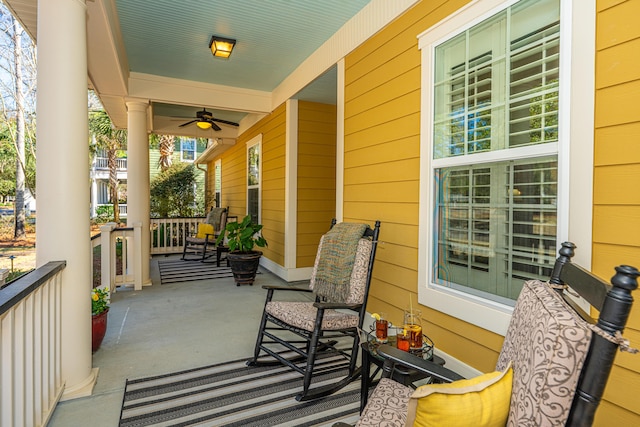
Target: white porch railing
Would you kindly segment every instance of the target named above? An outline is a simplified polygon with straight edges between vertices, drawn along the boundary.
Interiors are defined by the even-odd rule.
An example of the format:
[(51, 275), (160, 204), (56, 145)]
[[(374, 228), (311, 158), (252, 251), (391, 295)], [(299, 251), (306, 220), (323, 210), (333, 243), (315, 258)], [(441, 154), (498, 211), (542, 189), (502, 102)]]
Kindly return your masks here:
[(185, 232), (191, 234), (196, 232), (198, 224), (204, 222), (205, 217), (193, 217), (189, 218), (151, 218), (150, 223), (151, 241), (151, 255), (178, 253), (183, 252)]
[[(104, 157), (96, 157), (95, 160), (95, 168), (98, 169), (107, 169), (109, 168), (108, 163), (108, 158)], [(117, 170), (127, 170), (127, 159), (125, 158), (118, 158), (116, 161), (117, 166)]]
[[(101, 234), (92, 237), (92, 278), (100, 277), (102, 287), (107, 287), (113, 293), (117, 286), (132, 284), (136, 290), (142, 289), (142, 265), (141, 246), (142, 228), (140, 222), (129, 228), (118, 228), (115, 223), (108, 223), (100, 227)], [(198, 224), (204, 221), (205, 217), (193, 217), (189, 218), (151, 218), (150, 223), (150, 255), (179, 253), (183, 252), (185, 234), (192, 234), (196, 232)], [(99, 272), (96, 267), (100, 268)]]
[(114, 223), (108, 223), (100, 227), (101, 234), (92, 238), (92, 278), (96, 275), (94, 258), (97, 254), (96, 247), (100, 245), (100, 269), (101, 287), (107, 287), (111, 292), (115, 292), (116, 286), (132, 284), (135, 290), (142, 290), (142, 252), (141, 248), (142, 236), (142, 228), (141, 223), (134, 223), (133, 227), (120, 228)]
[(66, 261), (51, 262), (20, 278), (5, 288), (0, 290), (0, 377), (0, 426), (39, 426), (46, 425), (64, 389), (61, 373), (61, 324), (62, 286), (61, 273), (66, 265)]

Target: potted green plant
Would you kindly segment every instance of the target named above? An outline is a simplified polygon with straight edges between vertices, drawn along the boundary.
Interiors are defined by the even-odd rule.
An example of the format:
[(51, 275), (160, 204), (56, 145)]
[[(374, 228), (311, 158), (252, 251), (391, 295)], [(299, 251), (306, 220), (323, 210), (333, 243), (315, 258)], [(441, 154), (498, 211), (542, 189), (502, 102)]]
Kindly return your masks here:
[(95, 288), (91, 291), (92, 309), (92, 352), (95, 352), (100, 346), (106, 332), (109, 307), (109, 293), (106, 289), (100, 288)]
[(225, 229), (225, 233), (221, 233), (216, 241), (219, 246), (226, 236), (227, 240), (227, 245), (229, 249), (228, 260), (237, 286), (244, 284), (252, 285), (254, 281), (262, 252), (252, 249), (256, 246), (261, 247), (267, 247), (267, 242), (260, 232), (264, 226), (252, 222), (250, 214), (248, 215), (240, 222), (227, 222)]

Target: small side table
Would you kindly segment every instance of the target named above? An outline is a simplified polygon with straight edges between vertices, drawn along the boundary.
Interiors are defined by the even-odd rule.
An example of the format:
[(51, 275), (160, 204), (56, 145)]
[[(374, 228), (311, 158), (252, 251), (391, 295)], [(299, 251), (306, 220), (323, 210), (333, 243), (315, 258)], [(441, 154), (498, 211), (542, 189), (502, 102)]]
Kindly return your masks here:
[[(384, 363), (384, 359), (377, 354), (377, 349), (381, 344), (370, 334), (366, 334), (367, 339), (361, 343), (362, 353), (361, 393), (360, 412), (362, 412), (367, 403), (369, 391), (370, 387), (374, 384), (372, 376), (375, 376), (382, 367)], [(417, 381), (426, 378), (424, 374), (412, 369), (401, 366), (397, 366), (394, 370), (393, 379), (406, 386), (410, 386)], [(445, 366), (445, 360), (433, 353), (433, 345), (425, 342), (424, 349), (420, 354), (426, 359), (441, 366)], [(386, 344), (395, 346), (396, 336), (389, 336)], [(375, 364), (376, 368), (373, 375), (371, 375), (371, 364)], [(413, 355), (417, 352), (411, 352)]]

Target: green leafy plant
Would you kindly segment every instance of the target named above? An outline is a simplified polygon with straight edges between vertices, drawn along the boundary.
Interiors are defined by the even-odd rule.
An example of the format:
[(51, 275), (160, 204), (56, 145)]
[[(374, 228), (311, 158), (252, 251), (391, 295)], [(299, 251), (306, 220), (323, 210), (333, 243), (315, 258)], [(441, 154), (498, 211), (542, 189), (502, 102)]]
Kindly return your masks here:
[(92, 315), (96, 315), (104, 312), (109, 309), (109, 293), (106, 289), (100, 288), (94, 288), (91, 293), (92, 305)]
[[(250, 214), (248, 215), (240, 222), (228, 222), (225, 228), (225, 230), (228, 240), (229, 250), (246, 253), (252, 251), (254, 246), (265, 247), (268, 245), (266, 240), (260, 233), (263, 226), (252, 222)], [(224, 238), (225, 233), (221, 233), (217, 240), (217, 244), (220, 244)]]
[(96, 209), (96, 222), (101, 223), (105, 223), (109, 221), (114, 217), (113, 212), (114, 212), (113, 207), (112, 205), (105, 205), (101, 206), (97, 206)]

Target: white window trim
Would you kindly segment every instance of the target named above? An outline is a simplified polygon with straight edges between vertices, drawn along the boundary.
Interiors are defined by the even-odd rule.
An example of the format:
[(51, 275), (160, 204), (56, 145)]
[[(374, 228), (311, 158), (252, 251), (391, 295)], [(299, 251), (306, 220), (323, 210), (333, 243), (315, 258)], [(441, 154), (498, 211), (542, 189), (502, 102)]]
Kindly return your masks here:
[(247, 187), (245, 196), (246, 204), (246, 215), (250, 214), (249, 213), (249, 194), (248, 175), (248, 171), (249, 149), (257, 145), (259, 146), (258, 182), (258, 222), (260, 225), (262, 221), (261, 217), (262, 211), (262, 185), (263, 165), (262, 134), (259, 134), (247, 142), (246, 147), (246, 160), (245, 164), (247, 169)]
[[(593, 152), (595, 65), (595, 0), (561, 0), (560, 97), (559, 126), (559, 140), (571, 142), (559, 145), (558, 158), (559, 169), (558, 246), (565, 240), (573, 241), (579, 248), (574, 260), (587, 268), (591, 266), (592, 224)], [(435, 285), (431, 278), (433, 222), (434, 211), (433, 200), (432, 154), (433, 70), (432, 60), (435, 46), (517, 2), (517, 0), (475, 0), (418, 36), (422, 59), (421, 96), (421, 157), (419, 217), (418, 278), (418, 299), (421, 304), (501, 335), (505, 335), (513, 308), (449, 288)]]

